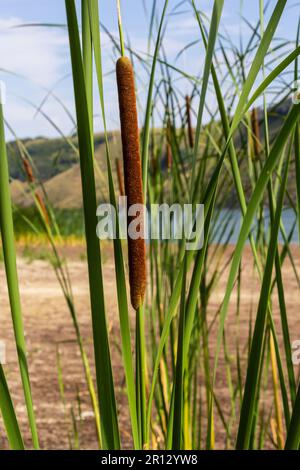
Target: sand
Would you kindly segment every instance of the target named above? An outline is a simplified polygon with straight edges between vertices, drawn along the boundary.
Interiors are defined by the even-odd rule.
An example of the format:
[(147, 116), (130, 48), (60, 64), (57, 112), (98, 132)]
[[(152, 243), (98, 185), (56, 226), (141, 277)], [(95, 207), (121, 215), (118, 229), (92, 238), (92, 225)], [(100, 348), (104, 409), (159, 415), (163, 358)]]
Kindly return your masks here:
[[(41, 446), (45, 449), (67, 449), (71, 446), (69, 439), (72, 434), (71, 405), (77, 418), (77, 425), (80, 437), (80, 447), (84, 449), (97, 449), (97, 441), (89, 398), (85, 383), (84, 376), (71, 318), (53, 269), (47, 261), (36, 260), (30, 261), (22, 256), (18, 258), (18, 268), (31, 380)], [(226, 324), (226, 335), (229, 353), (233, 360), (233, 376), (235, 380), (234, 359), (237, 337), (243, 354), (242, 363), (243, 374), (246, 369), (246, 349), (250, 318), (255, 316), (259, 293), (259, 284), (253, 271), (253, 263), (249, 247), (247, 247), (244, 254), (241, 298), (238, 330), (236, 318), (236, 291), (233, 292)], [(129, 448), (131, 444), (128, 421), (127, 403), (124, 386), (124, 373), (121, 362), (119, 327), (112, 252), (108, 249), (104, 255), (105, 261), (103, 270), (107, 311), (111, 342), (111, 350), (123, 446)], [(5, 340), (7, 361), (5, 371), (27, 445), (30, 447), (30, 439), (28, 434), (26, 412), (22, 395), (6, 286), (4, 264), (0, 263), (0, 311), (1, 323), (0, 340)], [(87, 271), (86, 262), (71, 251), (68, 263), (78, 317), (87, 352), (90, 360), (93, 365), (93, 354)], [(299, 288), (290, 263), (287, 259), (282, 270), (285, 289), (287, 311), (292, 341), (300, 340), (300, 303)], [(223, 298), (228, 274), (228, 268), (222, 271), (234, 248), (228, 247), (220, 259), (219, 271), (222, 275), (211, 295), (208, 308), (209, 322), (213, 319), (219, 308)], [(228, 391), (222, 350), (219, 364), (216, 388), (216, 393), (226, 416), (230, 413), (230, 401)], [(58, 381), (57, 354), (58, 348), (60, 352), (67, 410), (65, 410), (60, 395)], [(216, 420), (216, 442), (218, 448), (224, 448), (226, 439), (224, 429), (217, 415)], [(282, 346), (277, 295), (274, 295), (274, 316), (281, 348)], [(216, 322), (210, 334), (210, 358), (213, 363), (216, 340)], [(294, 246), (292, 252), (297, 269), (300, 270), (300, 255), (299, 248)], [(272, 406), (272, 389), (270, 380), (269, 391), (263, 398), (268, 406)], [(6, 448), (7, 444), (3, 429), (0, 424), (0, 448)], [(80, 397), (81, 419), (79, 419), (78, 396)]]

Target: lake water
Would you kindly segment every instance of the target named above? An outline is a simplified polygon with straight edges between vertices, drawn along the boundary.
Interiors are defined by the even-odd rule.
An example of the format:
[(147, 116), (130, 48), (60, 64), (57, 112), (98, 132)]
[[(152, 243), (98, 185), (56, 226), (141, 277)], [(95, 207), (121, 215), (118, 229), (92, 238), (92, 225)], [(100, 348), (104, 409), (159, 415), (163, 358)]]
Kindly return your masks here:
[[(218, 218), (218, 222), (214, 225), (216, 228), (213, 237), (213, 242), (222, 244), (227, 243), (236, 243), (237, 241), (242, 221), (241, 213), (240, 210), (230, 209), (222, 209)], [(289, 208), (283, 209), (282, 217), (282, 221), (287, 239), (292, 234), (291, 239), (291, 243), (299, 243), (298, 232), (298, 224), (296, 220), (295, 212)], [(264, 215), (264, 224), (266, 230), (270, 229), (270, 221), (269, 210), (265, 208)], [(283, 237), (280, 231), (279, 238), (281, 244), (283, 241)], [(255, 236), (255, 224), (254, 223), (253, 235)]]

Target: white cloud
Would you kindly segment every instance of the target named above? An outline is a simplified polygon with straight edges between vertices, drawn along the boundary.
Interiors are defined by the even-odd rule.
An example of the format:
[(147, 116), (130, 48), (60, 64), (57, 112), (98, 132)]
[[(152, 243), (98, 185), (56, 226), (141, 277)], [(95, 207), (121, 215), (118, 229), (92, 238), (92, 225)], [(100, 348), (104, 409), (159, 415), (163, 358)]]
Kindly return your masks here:
[[(70, 62), (68, 38), (67, 31), (62, 29), (39, 27), (18, 27), (25, 23), (21, 17), (11, 17), (7, 19), (0, 18), (0, 67), (1, 79), (5, 81), (7, 93), (6, 105), (4, 111), (7, 120), (19, 137), (42, 135), (58, 135), (57, 131), (41, 114), (34, 117), (35, 109), (29, 102), (37, 106), (41, 103), (47, 92), (46, 90), (51, 88), (64, 76), (70, 71)], [(71, 130), (72, 124), (60, 105), (50, 96), (43, 109), (62, 132), (67, 133)], [(72, 112), (74, 111), (71, 81), (64, 81), (55, 91), (64, 103)], [(5, 73), (1, 73), (1, 69), (8, 71), (20, 77)], [(8, 132), (8, 138), (12, 137)]]
[[(35, 109), (24, 101), (13, 96), (9, 96), (5, 108), (4, 108), (6, 120), (18, 137), (26, 137), (45, 136), (58, 137), (59, 133), (43, 115), (39, 114), (35, 115)], [(54, 101), (49, 100), (45, 106), (44, 111), (58, 127), (62, 133), (67, 134), (72, 130), (72, 124), (60, 106)], [(12, 134), (7, 129), (7, 140), (10, 140), (14, 138)], [(66, 102), (65, 105), (71, 110), (73, 110), (73, 103)]]
[(14, 17), (7, 19), (0, 18), (0, 54), (1, 60), (0, 67), (20, 75), (24, 76), (33, 83), (49, 87), (55, 83), (62, 75), (62, 69), (68, 59), (65, 53), (66, 47), (68, 44), (67, 32), (49, 28), (37, 27), (16, 28), (25, 22), (22, 19)]

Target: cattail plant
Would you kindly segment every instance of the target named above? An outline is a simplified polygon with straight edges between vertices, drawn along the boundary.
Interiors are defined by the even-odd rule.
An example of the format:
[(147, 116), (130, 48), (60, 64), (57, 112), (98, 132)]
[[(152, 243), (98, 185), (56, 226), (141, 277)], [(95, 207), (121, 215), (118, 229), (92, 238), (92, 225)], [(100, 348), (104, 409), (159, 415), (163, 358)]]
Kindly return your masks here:
[(258, 116), (258, 112), (257, 108), (253, 108), (251, 115), (251, 123), (253, 139), (254, 153), (256, 159), (259, 155), (261, 151), (261, 150), (260, 129)]
[[(298, 204), (293, 206), (293, 212), (299, 220), (300, 194), (299, 117), (300, 105), (294, 105), (273, 140), (272, 119), (268, 120), (267, 100), (261, 117), (258, 109), (248, 110), (292, 61), (298, 74), (299, 47), (277, 65), (252, 94), (252, 90), (262, 70), (287, 0), (277, 0), (265, 34), (263, 26), (264, 1), (260, 0), (261, 34), (255, 55), (253, 41), (227, 54), (222, 37), (218, 33), (224, 0), (214, 0), (208, 35), (195, 0), (190, 1), (199, 27), (197, 44), (201, 35), (206, 52), (203, 76), (191, 76), (170, 64), (166, 50), (159, 58), (164, 29), (163, 24), (168, 1), (152, 2), (148, 54), (144, 60), (131, 48), (131, 53), (148, 69), (152, 62), (140, 151), (134, 72), (131, 61), (125, 57), (119, 0), (118, 4), (121, 59), (116, 63), (124, 170), (120, 157), (115, 160), (119, 194), (127, 196), (129, 206), (146, 203), (178, 203), (183, 207), (187, 200), (204, 203), (203, 247), (199, 250), (188, 250), (185, 236), (176, 243), (151, 240), (149, 244), (149, 303), (144, 302), (146, 287), (146, 247), (143, 238), (128, 241), (129, 275), (131, 302), (135, 310), (135, 342), (133, 346), (121, 239), (117, 236), (114, 241), (115, 269), (120, 332), (123, 366), (117, 361), (116, 380), (125, 373), (128, 408), (117, 402), (122, 392), (115, 387), (110, 350), (111, 337), (106, 321), (104, 269), (102, 273), (101, 246), (95, 232), (98, 195), (96, 191), (93, 118), (93, 65), (95, 61), (105, 136), (109, 197), (111, 204), (116, 207), (109, 138), (105, 114), (100, 34), (98, 2), (82, 0), (82, 42), (80, 39), (75, 0), (65, 0), (69, 35), (76, 110), (89, 281), (98, 399), (75, 307), (68, 269), (56, 248), (54, 236), (56, 229), (55, 217), (45, 191), (36, 193), (41, 186), (30, 158), (22, 160), (27, 179), (41, 216), (42, 200), (46, 205), (51, 222), (47, 235), (56, 261), (53, 266), (72, 317), (95, 418), (98, 443), (103, 450), (117, 450), (132, 443), (127, 429), (130, 414), (133, 448), (185, 450), (221, 447), (253, 450), (271, 446), (281, 449), (300, 449), (300, 390), (294, 369), (291, 339), (293, 312), (289, 315), (285, 294), (290, 278), (284, 279), (289, 259), (295, 278), (291, 289), (300, 284), (290, 245), (296, 224), (286, 232), (282, 218), (285, 200), (291, 199), (289, 181), (295, 178)], [(22, 380), (35, 446), (39, 447), (31, 397), (17, 279), (5, 141), (0, 108), (0, 225)], [(24, 447), (1, 364), (0, 365), (0, 408), (11, 448)], [(187, 96), (181, 94), (182, 87), (172, 86), (178, 71), (195, 91)], [(240, 208), (242, 223), (240, 229), (232, 203), (232, 193)], [(266, 195), (269, 201), (270, 224), (263, 224)], [(210, 81), (215, 91), (215, 105), (206, 99)], [(222, 55), (222, 67), (215, 68), (215, 44)], [(193, 115), (192, 99), (199, 92), (199, 110)], [(164, 2), (164, 9), (156, 36), (156, 17)], [(231, 80), (235, 93), (231, 102), (226, 83)], [(142, 224), (140, 215), (128, 218), (128, 223)], [(63, 388), (60, 360), (58, 351), (59, 386)], [(244, 122), (248, 123), (248, 139), (242, 138)], [(78, 444), (77, 428), (71, 407), (74, 435)], [(160, 64), (161, 79), (157, 79), (155, 70), (158, 59)], [(252, 191), (249, 197), (243, 188), (249, 180)], [(208, 112), (211, 120), (203, 126), (203, 112)], [(154, 127), (157, 115), (164, 128)], [(167, 179), (161, 170), (161, 162), (165, 162)], [(249, 282), (252, 267), (255, 284)], [(279, 232), (284, 240), (284, 246), (279, 245)], [(232, 235), (235, 243), (234, 251), (231, 245)], [(260, 161), (262, 150), (266, 157)]]
[[(136, 204), (143, 205), (142, 174), (140, 154), (139, 133), (133, 68), (130, 60), (126, 57), (121, 57), (117, 63), (117, 77), (122, 140), (124, 167), (125, 193), (127, 197), (128, 207)], [(143, 237), (143, 227), (140, 227), (141, 237), (135, 240), (128, 237), (128, 249), (129, 273), (131, 300), (132, 306), (136, 311), (142, 304), (144, 299), (146, 284), (146, 252), (145, 241)], [(128, 217), (128, 227), (134, 219), (134, 217)]]
[(32, 184), (35, 182), (35, 178), (34, 177), (32, 168), (27, 158), (23, 157), (22, 156), (22, 161), (24, 169), (28, 182)]
[[(130, 291), (131, 303), (136, 312), (136, 393), (137, 403), (136, 407), (140, 441), (143, 447), (147, 445), (146, 440), (146, 371), (145, 348), (145, 338), (143, 308), (146, 286), (146, 248), (144, 236), (144, 215), (143, 206), (144, 202), (143, 193), (142, 171), (140, 151), (138, 120), (133, 66), (129, 58), (125, 57), (125, 51), (121, 18), (120, 0), (117, 0), (119, 33), (122, 57), (117, 62), (116, 70), (117, 78), (122, 141), (125, 185), (125, 194), (127, 198), (128, 209), (137, 203), (140, 207), (140, 237), (133, 239), (128, 235), (128, 251)], [(136, 217), (128, 215), (127, 224), (128, 228)]]
[(186, 115), (188, 130), (188, 139), (190, 148), (193, 149), (194, 145), (194, 138), (192, 125), (191, 110), (191, 100), (189, 96), (187, 94), (185, 99), (186, 101)]
[[(35, 197), (38, 208), (39, 209), (41, 214), (44, 219), (45, 224), (48, 226), (50, 225), (50, 221), (47, 209), (44, 201), (42, 197), (39, 192), (36, 190), (34, 192), (34, 197)], [(34, 185), (36, 182), (33, 171), (32, 167), (27, 157), (22, 156), (22, 160), (23, 166), (28, 182), (30, 185)]]

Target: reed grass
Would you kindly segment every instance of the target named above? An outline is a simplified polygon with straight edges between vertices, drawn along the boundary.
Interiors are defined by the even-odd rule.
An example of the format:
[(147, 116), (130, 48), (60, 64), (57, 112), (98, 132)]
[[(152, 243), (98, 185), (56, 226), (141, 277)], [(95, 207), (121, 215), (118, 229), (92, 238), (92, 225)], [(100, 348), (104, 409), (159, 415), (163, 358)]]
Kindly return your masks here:
[(78, 25), (75, 4), (73, 0), (66, 0), (66, 7), (74, 81), (74, 90), (77, 114), (78, 133), (82, 180), (82, 187), (84, 202), (85, 225), (87, 245), (87, 254), (89, 270), (90, 296), (93, 326), (95, 359), (98, 393), (101, 421), (101, 442), (103, 448), (119, 448), (120, 442), (114, 390), (106, 321), (100, 247), (95, 231), (96, 221), (96, 204), (95, 181), (93, 161), (93, 153), (90, 123), (88, 102), (80, 43)]
[[(7, 282), (15, 339), (21, 377), (31, 433), (33, 446), (37, 449), (39, 448), (39, 442), (32, 397), (28, 366), (27, 355), (22, 314), (17, 271), (15, 246), (13, 226), (13, 221), (11, 200), (9, 184), (9, 175), (4, 130), (4, 126), (2, 105), (0, 105), (0, 177), (1, 181), (0, 188), (0, 221), (2, 242)], [(3, 375), (2, 376), (2, 385), (7, 402), (7, 404), (11, 409), (11, 402), (9, 398)], [(18, 435), (15, 421), (13, 428), (16, 432), (16, 438), (21, 446), (20, 437)], [(16, 419), (12, 416), (13, 422)]]
[(0, 405), (1, 413), (3, 420), (9, 445), (12, 450), (24, 450), (24, 444), (15, 412), (14, 406), (11, 397), (10, 393), (5, 376), (3, 368), (1, 363), (0, 368), (0, 388), (1, 396)]
[(187, 119), (188, 135), (188, 139), (190, 148), (193, 149), (194, 147), (194, 133), (192, 125), (191, 105), (191, 98), (187, 95), (185, 99), (186, 103), (186, 113)]
[[(169, 22), (180, 13), (180, 6), (167, 1), (148, 4), (149, 29), (146, 59), (138, 52), (124, 33), (119, 0), (114, 5), (118, 17), (119, 39), (106, 29), (100, 17), (97, 0), (82, 1), (76, 8), (74, 0), (65, 0), (76, 110), (79, 161), (81, 173), (96, 381), (98, 397), (93, 384), (94, 371), (87, 359), (86, 344), (79, 327), (79, 312), (75, 308), (70, 276), (57, 250), (60, 231), (53, 210), (26, 149), (19, 142), (20, 158), (43, 228), (55, 258), (55, 270), (71, 315), (95, 420), (96, 439), (102, 449), (119, 449), (129, 445), (136, 449), (260, 449), (271, 446), (277, 449), (299, 449), (300, 387), (292, 362), (292, 342), (291, 319), (287, 299), (284, 263), (288, 263), (296, 288), (300, 288), (300, 281), (292, 243), (299, 220), (299, 104), (292, 104), (287, 115), (278, 117), (279, 127), (273, 134), (271, 123), (277, 104), (269, 112), (268, 97), (273, 86), (281, 84), (283, 96), (287, 96), (285, 79), (293, 66), (293, 79), (298, 79), (300, 20), (293, 45), (277, 37), (278, 25), (287, 8), (286, 0), (268, 4), (260, 0), (259, 20), (252, 26), (244, 19), (249, 35), (237, 48), (221, 21), (226, 2), (214, 0), (210, 19), (193, 0), (185, 2), (198, 28), (197, 37), (180, 51), (178, 58), (196, 46), (204, 58), (204, 65), (199, 76), (192, 76), (171, 61), (164, 46)], [(104, 136), (106, 174), (101, 176), (102, 185), (107, 185), (110, 203), (117, 207), (115, 183), (119, 194), (128, 196), (128, 204), (204, 203), (204, 244), (200, 251), (186, 251), (186, 239), (175, 242), (150, 240), (146, 248), (144, 239), (128, 240), (128, 274), (123, 255), (124, 246), (118, 238), (114, 242), (114, 264), (120, 331), (114, 338), (107, 327), (105, 302), (106, 280), (102, 272), (101, 245), (96, 236), (96, 209), (98, 198), (94, 179), (98, 171), (94, 148), (94, 118), (95, 108), (93, 76), (95, 66)], [(15, 259), (4, 133), (3, 126), (0, 130), (0, 175), (1, 233), (24, 391), (34, 444), (38, 447), (30, 388)], [(114, 45), (124, 172), (121, 168), (120, 155), (114, 155), (107, 127), (102, 57), (101, 30), (106, 33)], [(2, 365), (0, 371), (0, 406), (9, 444), (13, 449), (25, 447)], [(69, 427), (69, 446), (79, 448), (81, 443), (81, 427), (76, 420), (77, 412), (72, 403), (69, 414), (65, 403), (63, 369), (58, 352), (57, 358), (60, 393)], [(125, 376), (124, 392), (129, 405), (119, 407), (120, 391), (115, 385), (110, 348), (121, 340), (120, 368)], [(245, 256), (251, 256), (253, 282), (258, 286), (252, 302), (247, 303), (248, 332), (243, 339), (244, 289), (250, 274), (244, 271)], [(287, 231), (283, 222), (286, 204), (296, 217), (293, 226)], [(146, 102), (144, 110), (136, 91), (146, 82)], [(131, 437), (126, 436), (121, 425), (129, 416)], [(226, 393), (226, 407), (218, 386), (220, 377)], [(207, 106), (208, 93), (215, 93), (215, 105)], [(237, 243), (231, 247), (232, 233), (237, 233)], [(129, 287), (132, 310), (128, 307), (127, 283)], [(207, 107), (210, 119), (204, 124), (204, 112)], [(226, 323), (229, 309), (235, 322)], [(294, 177), (296, 198), (289, 183)], [(79, 15), (82, 19), (82, 39), (78, 22)], [(138, 127), (138, 110), (144, 126)], [(239, 214), (241, 222), (239, 227), (234, 212)], [(265, 28), (264, 21), (267, 10), (269, 19)], [(270, 219), (266, 225), (266, 204)], [(137, 220), (131, 215), (128, 226)], [(182, 83), (189, 86), (183, 94)], [(258, 99), (264, 104), (258, 111)]]

